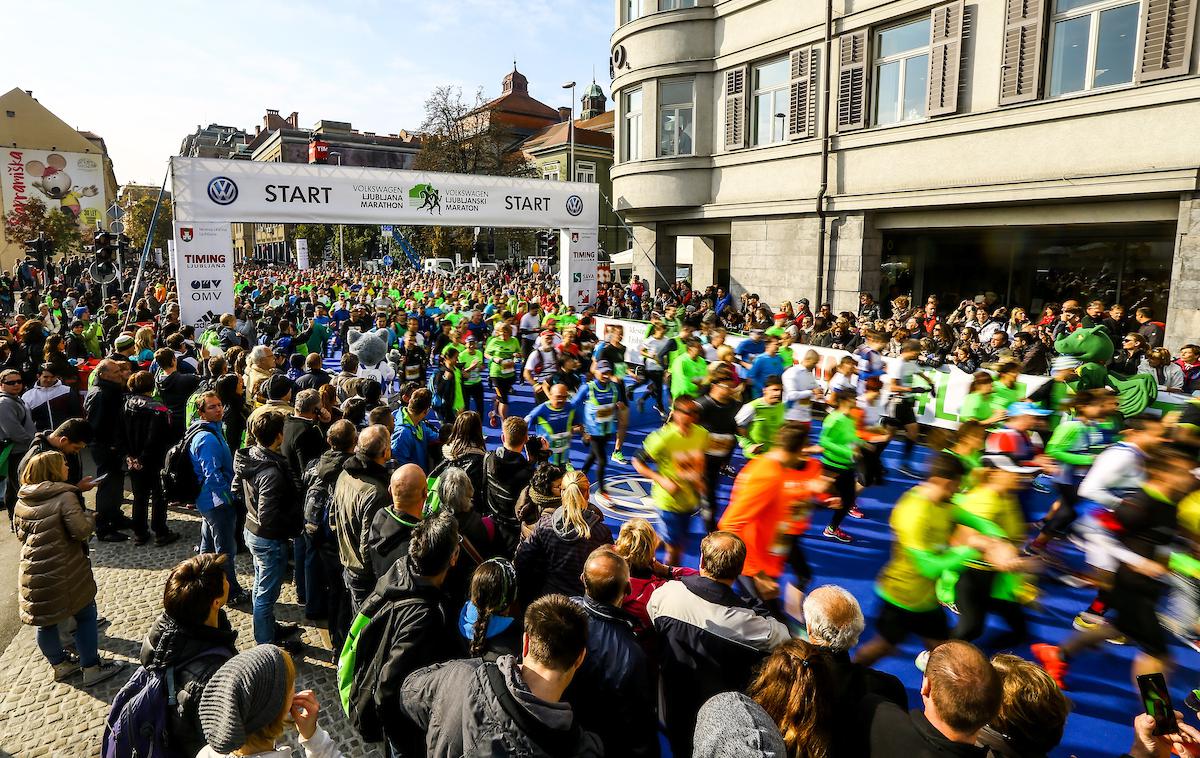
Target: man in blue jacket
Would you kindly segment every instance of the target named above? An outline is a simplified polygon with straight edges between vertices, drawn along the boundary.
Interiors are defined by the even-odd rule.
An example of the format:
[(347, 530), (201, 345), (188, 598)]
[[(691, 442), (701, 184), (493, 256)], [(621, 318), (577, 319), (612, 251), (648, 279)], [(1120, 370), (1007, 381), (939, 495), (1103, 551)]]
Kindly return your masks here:
[(246, 602), (248, 595), (239, 585), (235, 571), (237, 511), (233, 501), (232, 484), (234, 475), (233, 460), (222, 429), (224, 407), (217, 393), (208, 390), (196, 399), (197, 419), (189, 431), (196, 430), (189, 443), (189, 453), (200, 490), (196, 500), (196, 507), (202, 518), (200, 552), (223, 554), (228, 556), (224, 565), (230, 588), (229, 604), (233, 605)]
[(427, 475), (430, 470), (428, 455), (430, 441), (437, 439), (437, 433), (425, 420), (429, 413), (432, 401), (432, 393), (426, 388), (422, 387), (414, 391), (406, 407), (399, 408), (394, 415), (394, 431), (391, 438), (392, 457), (398, 468), (408, 463), (417, 464)]

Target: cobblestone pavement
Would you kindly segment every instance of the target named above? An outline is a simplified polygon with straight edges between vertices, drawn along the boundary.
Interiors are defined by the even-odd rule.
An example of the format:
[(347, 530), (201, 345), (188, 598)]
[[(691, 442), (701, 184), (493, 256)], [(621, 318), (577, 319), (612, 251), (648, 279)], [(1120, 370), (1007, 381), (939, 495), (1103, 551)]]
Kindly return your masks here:
[[(24, 626), (0, 657), (0, 754), (24, 758), (97, 756), (109, 703), (134, 670), (143, 637), (161, 610), (162, 588), (171, 567), (190, 555), (199, 538), (199, 518), (190, 512), (170, 512), (170, 527), (184, 535), (175, 543), (166, 547), (134, 546), (132, 542), (115, 543), (92, 542), (93, 569), (99, 590), (97, 601), (100, 614), (112, 623), (100, 633), (101, 656), (131, 662), (123, 673), (93, 688), (83, 688), (79, 674), (64, 683), (54, 683), (51, 669), (37, 647), (34, 627)], [(376, 746), (366, 746), (347, 723), (336, 698), (336, 674), (331, 652), (316, 628), (304, 628), (305, 651), (297, 660), (297, 689), (314, 689), (321, 704), (321, 724), (329, 731), (347, 758), (382, 756)], [(301, 624), (303, 608), (297, 604), (293, 585), (286, 583), (276, 610), (278, 619)], [(238, 633), (239, 651), (253, 646), (251, 615), (246, 611), (228, 609), (229, 617)], [(253, 569), (249, 554), (238, 555), (237, 566), (242, 585), (251, 588)], [(292, 746), (296, 745), (293, 731), (286, 736)], [(0, 539), (16, 539), (10, 534), (0, 534)]]

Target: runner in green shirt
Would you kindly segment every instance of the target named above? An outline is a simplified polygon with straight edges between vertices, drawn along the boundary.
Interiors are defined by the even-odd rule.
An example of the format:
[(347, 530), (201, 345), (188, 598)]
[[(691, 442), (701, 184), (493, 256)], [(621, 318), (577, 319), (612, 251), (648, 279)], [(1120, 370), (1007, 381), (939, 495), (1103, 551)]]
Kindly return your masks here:
[(643, 448), (633, 460), (633, 464), (638, 473), (653, 481), (651, 497), (660, 511), (667, 534), (668, 565), (679, 566), (687, 543), (693, 516), (698, 512), (701, 497), (704, 492), (705, 454), (708, 444), (708, 432), (695, 423), (699, 414), (699, 406), (696, 400), (688, 395), (675, 398), (669, 423), (648, 436), (643, 443)]
[(1006, 407), (996, 410), (993, 406), (994, 380), (989, 372), (981, 370), (974, 374), (966, 397), (963, 401), (959, 413), (959, 421), (975, 420), (989, 427), (1004, 420), (1007, 414)]
[(501, 322), (496, 328), (494, 334), (485, 344), (484, 353), (489, 362), (489, 375), (494, 394), (494, 407), (488, 416), (492, 427), (499, 427), (508, 413), (509, 398), (516, 378), (516, 361), (520, 359), (521, 349), (519, 340), (512, 336), (512, 328), (510, 324)]
[(686, 344), (686, 352), (676, 357), (670, 367), (670, 392), (673, 400), (684, 395), (697, 396), (701, 393), (699, 386), (707, 377), (707, 363), (701, 355), (703, 347), (698, 338), (690, 337)]
[(484, 359), (484, 353), (477, 349), (477, 337), (472, 333), (467, 333), (465, 345), (459, 352), (458, 358), (462, 379), (465, 409), (471, 409), (473, 405), (482, 418), (484, 414), (484, 390), (482, 378)]

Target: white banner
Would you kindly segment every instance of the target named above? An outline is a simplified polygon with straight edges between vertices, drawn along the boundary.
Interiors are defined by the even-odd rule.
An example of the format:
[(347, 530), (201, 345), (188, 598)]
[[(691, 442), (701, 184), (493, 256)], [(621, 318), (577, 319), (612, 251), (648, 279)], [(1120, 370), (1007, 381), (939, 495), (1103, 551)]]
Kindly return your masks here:
[(300, 238), (295, 240), (296, 248), (296, 254), (297, 266), (299, 270), (306, 270), (310, 267), (309, 259), (309, 255), (307, 239)]
[(94, 228), (97, 221), (104, 221), (107, 201), (104, 190), (104, 175), (101, 156), (93, 154), (9, 148), (4, 151), (4, 166), (0, 176), (0, 195), (4, 199), (0, 210), (6, 215), (21, 209), (29, 199), (40, 199), (48, 210), (58, 210), (77, 220), (80, 225)]
[(182, 322), (200, 327), (216, 322), (223, 313), (232, 313), (234, 309), (234, 273), (232, 237), (229, 223), (211, 223), (177, 222), (175, 226), (175, 260)]
[(597, 269), (598, 235), (596, 229), (566, 229), (561, 232), (560, 247), (560, 284), (563, 301), (569, 306), (580, 309), (592, 305), (595, 299), (597, 286)]
[(216, 221), (389, 224), (543, 228), (598, 228), (599, 192), (597, 184), (324, 165), (242, 161), (173, 157), (171, 161), (175, 221), (180, 222)]
[(167, 260), (170, 273), (173, 277), (177, 268), (175, 238), (167, 240)]
[[(920, 395), (916, 403), (916, 411), (919, 423), (957, 429), (959, 409), (968, 392), (972, 376), (948, 364), (938, 368), (927, 368), (922, 371), (932, 379), (936, 392)], [(623, 326), (623, 343), (626, 347), (626, 363), (640, 366), (643, 362), (639, 349), (650, 325), (646, 322), (596, 317), (596, 334), (603, 340), (610, 325)], [(819, 383), (825, 388), (841, 358), (852, 354), (846, 351), (795, 344), (791, 346), (794, 362), (798, 363), (810, 349), (820, 354), (820, 360), (814, 370)], [(1151, 412), (1167, 413), (1176, 410), (1190, 398), (1178, 393), (1161, 392), (1150, 408)], [(1023, 387), (1025, 396), (1050, 380), (1048, 376), (1022, 375), (1018, 379), (1018, 387)], [(735, 348), (745, 337), (728, 333), (725, 344)], [(889, 365), (898, 359), (884, 358)]]
[(155, 262), (156, 267), (161, 268), (163, 265), (163, 250), (159, 247), (154, 248)]

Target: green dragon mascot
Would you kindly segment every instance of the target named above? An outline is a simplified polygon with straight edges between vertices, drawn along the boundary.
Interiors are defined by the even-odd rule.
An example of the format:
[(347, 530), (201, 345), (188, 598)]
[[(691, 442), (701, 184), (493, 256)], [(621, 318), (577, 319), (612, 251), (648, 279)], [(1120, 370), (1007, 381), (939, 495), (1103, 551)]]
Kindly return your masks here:
[(1074, 391), (1107, 387), (1117, 392), (1119, 410), (1127, 419), (1143, 412), (1157, 398), (1157, 383), (1151, 374), (1138, 374), (1131, 376), (1121, 376), (1108, 371), (1107, 366), (1114, 354), (1115, 348), (1107, 329), (1103, 324), (1090, 327), (1082, 327), (1055, 340), (1054, 346), (1059, 356), (1054, 365), (1054, 372), (1072, 368), (1077, 379), (1065, 383)]

